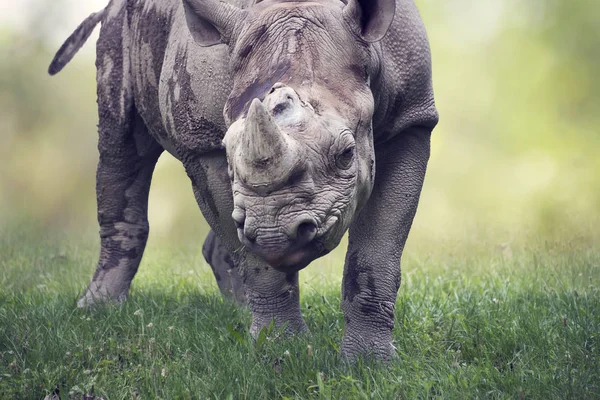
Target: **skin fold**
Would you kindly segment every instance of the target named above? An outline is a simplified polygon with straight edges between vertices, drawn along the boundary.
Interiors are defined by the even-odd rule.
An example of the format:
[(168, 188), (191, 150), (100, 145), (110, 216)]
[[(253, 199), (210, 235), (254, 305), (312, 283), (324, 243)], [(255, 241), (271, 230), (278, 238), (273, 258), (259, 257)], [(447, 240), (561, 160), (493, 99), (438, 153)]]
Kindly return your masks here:
[(106, 8), (85, 20), (59, 50), (48, 71), (57, 74), (87, 39), (97, 22), (102, 23), (97, 48), (99, 131), (97, 189), (101, 252), (96, 274), (78, 303), (81, 308), (105, 301), (123, 301), (138, 268), (149, 232), (147, 213), (148, 194), (154, 166), (163, 151), (167, 151), (183, 163), (201, 211), (212, 228), (203, 246), (203, 254), (212, 268), (222, 294), (249, 306), (252, 312), (251, 333), (256, 334), (273, 320), (291, 333), (307, 330), (299, 306), (298, 271), (335, 248), (348, 230), (349, 238), (342, 289), (345, 329), (341, 353), (351, 359), (364, 354), (387, 360), (395, 354), (392, 339), (395, 301), (401, 278), (400, 259), (417, 207), (429, 155), (430, 133), (439, 121), (433, 98), (429, 42), (413, 0), (219, 1), (215, 0), (111, 0)]

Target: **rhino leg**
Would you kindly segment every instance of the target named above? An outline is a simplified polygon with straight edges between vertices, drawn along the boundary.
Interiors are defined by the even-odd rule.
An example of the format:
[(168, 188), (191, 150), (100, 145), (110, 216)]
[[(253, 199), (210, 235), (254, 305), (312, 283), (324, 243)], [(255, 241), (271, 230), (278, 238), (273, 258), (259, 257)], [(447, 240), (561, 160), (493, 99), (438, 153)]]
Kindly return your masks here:
[(149, 231), (147, 211), (149, 188), (154, 167), (162, 149), (155, 147), (153, 154), (143, 156), (138, 153), (135, 140), (123, 138), (123, 142), (119, 144), (118, 154), (107, 154), (101, 150), (101, 154), (97, 172), (97, 199), (101, 244), (100, 257), (97, 268), (92, 280), (84, 294), (77, 303), (81, 307), (88, 306), (100, 301), (112, 301), (121, 302), (126, 298), (130, 284), (138, 268), (146, 243)]
[(121, 301), (126, 298), (130, 284), (136, 272), (144, 250), (149, 230), (147, 215), (148, 196), (152, 174), (156, 163), (163, 149), (149, 134), (144, 123), (137, 113), (133, 104), (129, 63), (123, 50), (123, 25), (126, 20), (124, 10), (120, 15), (103, 24), (100, 39), (97, 46), (99, 127), (99, 162), (97, 172), (97, 202), (101, 244), (100, 257), (96, 271), (90, 284), (78, 303), (80, 307), (88, 306), (100, 301)]
[(251, 334), (256, 337), (262, 328), (270, 325), (271, 321), (275, 321), (275, 326), (285, 328), (285, 332), (291, 334), (303, 332), (308, 330), (300, 310), (298, 273), (287, 274), (277, 271), (252, 254), (247, 254), (243, 275), (246, 288), (248, 303), (252, 312), (252, 323), (250, 329)]
[(210, 266), (214, 274), (219, 288), (224, 298), (232, 299), (239, 304), (246, 304), (245, 290), (239, 270), (238, 266), (234, 263), (232, 258), (229, 253), (216, 234), (211, 230), (205, 240), (203, 247), (203, 254), (205, 259)]
[(239, 241), (236, 228), (231, 215), (233, 208), (233, 199), (230, 180), (227, 173), (227, 162), (224, 152), (212, 152), (197, 158), (182, 157), (188, 175), (191, 179), (196, 199), (204, 216), (218, 239), (218, 243), (212, 243), (212, 247), (221, 246), (231, 258), (232, 264), (237, 265), (245, 293), (245, 301), (251, 309), (252, 317), (251, 333), (255, 335), (264, 327), (269, 325), (274, 319), (277, 326), (286, 326), (289, 332), (298, 332), (306, 329), (306, 325), (300, 312), (298, 274), (287, 274), (276, 271), (261, 259), (246, 251)]
[(395, 302), (401, 279), (400, 262), (403, 249), (416, 211), (430, 152), (430, 129), (414, 128), (401, 133), (376, 152), (376, 177), (374, 189), (367, 204), (350, 228), (342, 291), (342, 304), (345, 320), (345, 329), (341, 351), (343, 356), (353, 360), (357, 355), (373, 356), (378, 359), (389, 359), (396, 355), (392, 340), (392, 331), (394, 323)]

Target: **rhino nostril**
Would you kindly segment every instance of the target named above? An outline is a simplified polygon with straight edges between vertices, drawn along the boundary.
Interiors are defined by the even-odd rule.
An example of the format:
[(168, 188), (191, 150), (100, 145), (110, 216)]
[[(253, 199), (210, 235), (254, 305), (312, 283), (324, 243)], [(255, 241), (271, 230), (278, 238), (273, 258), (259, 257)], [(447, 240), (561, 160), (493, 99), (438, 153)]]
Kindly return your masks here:
[(233, 219), (235, 223), (237, 228), (242, 229), (244, 228), (245, 221), (246, 215), (244, 210), (240, 208), (235, 208), (233, 212), (232, 213), (232, 219)]
[(295, 237), (296, 241), (302, 244), (306, 244), (312, 241), (316, 235), (317, 231), (317, 226), (314, 220), (305, 220), (299, 224), (296, 230)]
[(241, 242), (244, 243), (244, 241), (248, 244), (253, 244), (256, 242), (258, 235), (257, 229), (251, 226), (252, 225), (243, 224), (243, 225), (237, 227), (239, 237)]
[(278, 115), (282, 113), (287, 109), (289, 108), (289, 103), (285, 102), (286, 103), (280, 103), (274, 106), (272, 111), (273, 115)]

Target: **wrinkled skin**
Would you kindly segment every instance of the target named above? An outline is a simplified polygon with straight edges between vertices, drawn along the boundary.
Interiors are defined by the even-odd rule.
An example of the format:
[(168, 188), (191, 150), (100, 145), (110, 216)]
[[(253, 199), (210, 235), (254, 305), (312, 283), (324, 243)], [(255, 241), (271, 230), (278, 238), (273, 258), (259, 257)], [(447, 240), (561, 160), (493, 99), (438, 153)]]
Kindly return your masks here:
[(105, 300), (124, 301), (142, 256), (148, 234), (147, 203), (153, 168), (165, 149), (184, 164), (199, 205), (212, 230), (202, 249), (223, 294), (249, 306), (253, 315), (251, 331), (254, 335), (273, 320), (293, 333), (307, 329), (299, 308), (298, 271), (336, 247), (347, 230), (350, 234), (342, 290), (345, 325), (342, 354), (352, 359), (361, 354), (387, 359), (395, 355), (392, 339), (396, 295), (400, 285), (400, 258), (415, 214), (429, 156), (429, 137), (438, 120), (431, 85), (430, 54), (426, 35), (413, 0), (343, 1), (273, 1), (230, 0), (227, 4), (209, 0), (112, 0), (106, 9), (89, 17), (65, 43), (50, 66), (50, 73), (57, 73), (82, 45), (97, 22), (103, 23), (97, 48), (100, 161), (97, 176), (98, 215), (102, 250), (96, 273), (78, 304), (83, 307)]

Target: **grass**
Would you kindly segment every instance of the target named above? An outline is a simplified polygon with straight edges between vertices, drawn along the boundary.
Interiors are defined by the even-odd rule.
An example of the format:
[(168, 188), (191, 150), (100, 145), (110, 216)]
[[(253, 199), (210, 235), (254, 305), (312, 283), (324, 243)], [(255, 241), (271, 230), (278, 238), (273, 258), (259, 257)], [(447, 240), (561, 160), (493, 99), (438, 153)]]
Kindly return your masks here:
[(397, 303), (394, 336), (399, 358), (389, 366), (364, 361), (349, 366), (338, 357), (344, 322), (340, 307), (341, 252), (321, 260), (302, 273), (302, 306), (311, 334), (303, 337), (285, 338), (268, 328), (256, 342), (248, 336), (249, 312), (223, 301), (196, 246), (150, 246), (127, 302), (121, 306), (107, 306), (90, 313), (76, 308), (74, 302), (93, 272), (97, 250), (95, 238), (46, 234), (24, 229), (0, 235), (0, 399), (39, 399), (58, 390), (61, 398), (82, 398), (85, 393), (109, 399), (188, 398), (232, 399), (295, 398), (301, 399), (530, 398), (561, 399), (600, 398), (600, 252), (593, 245), (546, 244), (516, 249), (482, 249), (457, 253), (442, 249), (429, 256), (405, 255), (403, 281)]

